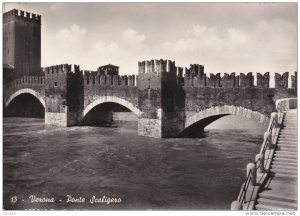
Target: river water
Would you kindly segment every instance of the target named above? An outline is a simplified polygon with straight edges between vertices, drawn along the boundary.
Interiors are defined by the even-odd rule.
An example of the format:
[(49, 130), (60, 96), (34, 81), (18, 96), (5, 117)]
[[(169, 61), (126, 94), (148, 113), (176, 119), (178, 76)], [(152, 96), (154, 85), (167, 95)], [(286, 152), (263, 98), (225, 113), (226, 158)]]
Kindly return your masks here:
[[(72, 127), (66, 128), (44, 127), (43, 119), (25, 118), (4, 118), (3, 123), (4, 136), (3, 137), (4, 209), (9, 210), (25, 209), (84, 210), (229, 210), (231, 202), (236, 199), (241, 186), (245, 178), (245, 168), (248, 163), (253, 161), (261, 146), (263, 134), (266, 128), (255, 122), (234, 116), (224, 117), (208, 126), (205, 130), (204, 137), (195, 139), (159, 139), (137, 136), (137, 124), (136, 117), (130, 113), (117, 113), (113, 116), (117, 123), (114, 127)], [(67, 202), (70, 197), (77, 198), (76, 202)], [(98, 198), (98, 202), (90, 202), (93, 196)]]

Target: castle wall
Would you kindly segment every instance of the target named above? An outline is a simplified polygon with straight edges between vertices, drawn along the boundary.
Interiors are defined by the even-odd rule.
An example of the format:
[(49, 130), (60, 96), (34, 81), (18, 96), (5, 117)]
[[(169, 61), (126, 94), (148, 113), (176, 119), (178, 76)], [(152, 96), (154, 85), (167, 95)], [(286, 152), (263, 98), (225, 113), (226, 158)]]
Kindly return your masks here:
[(274, 104), (277, 99), (282, 98), (296, 97), (296, 93), (293, 89), (287, 90), (277, 89), (245, 88), (240, 89), (238, 88), (198, 88), (184, 87), (186, 95), (185, 105), (186, 115), (187, 117), (193, 115), (199, 111), (211, 108), (211, 107), (228, 105), (229, 106), (243, 107), (251, 110), (259, 112), (269, 117), (270, 113), (276, 111)]
[(269, 73), (257, 74), (257, 86), (254, 86), (254, 77), (252, 73), (235, 75), (235, 73), (220, 75), (210, 74), (209, 78), (202, 72), (200, 66), (192, 66), (192, 70), (188, 68), (189, 74), (183, 76), (182, 69), (175, 66), (175, 62), (164, 60), (153, 60), (149, 61), (139, 62), (139, 74), (135, 80), (135, 76), (101, 75), (96, 72), (87, 71), (83, 72), (75, 64), (73, 72), (70, 65), (58, 65), (45, 68), (45, 76), (25, 76), (4, 85), (4, 98), (5, 102), (16, 91), (26, 88), (33, 89), (44, 96), (46, 105), (45, 120), (46, 124), (51, 124), (65, 126), (78, 125), (92, 122), (97, 123), (109, 124), (112, 120), (112, 112), (116, 103), (122, 104), (137, 114), (139, 119), (138, 135), (157, 137), (175, 137), (185, 129), (187, 122), (196, 114), (212, 108), (219, 109), (230, 107), (230, 113), (237, 109), (251, 111), (254, 118), (258, 118), (260, 122), (266, 122), (270, 115), (275, 109), (274, 103), (277, 99), (297, 97), (296, 86), (296, 74), (292, 79), (292, 88), (288, 88), (288, 72), (282, 75), (276, 74), (275, 79), (275, 88), (269, 88), (270, 77)]
[[(246, 113), (266, 125), (270, 115), (275, 109), (274, 103), (278, 99), (288, 97), (297, 97), (296, 88), (288, 89), (288, 73), (281, 76), (276, 75), (274, 80), (276, 88), (269, 88), (270, 77), (268, 72), (264, 75), (257, 73), (257, 85), (254, 87), (254, 77), (252, 73), (236, 75), (235, 73), (220, 75), (220, 73), (216, 74), (210, 74), (210, 77), (206, 77), (206, 74), (202, 73), (202, 67), (198, 65), (191, 65), (184, 77), (181, 68), (176, 68), (175, 62), (163, 60), (153, 60), (149, 61), (139, 62), (138, 88), (139, 92), (139, 108), (144, 112), (138, 121), (143, 122), (139, 124), (139, 134), (148, 136), (169, 137), (176, 136), (184, 127), (184, 121), (199, 112), (214, 107), (222, 107), (227, 106), (233, 109), (240, 107), (244, 110), (250, 110), (252, 114)], [(156, 95), (152, 94), (156, 91)]]
[[(83, 111), (94, 102), (102, 99), (106, 97), (114, 97), (127, 102), (125, 103), (130, 103), (134, 107), (138, 107), (137, 87), (135, 85), (135, 75), (130, 76), (124, 75), (126, 76), (113, 75), (115, 76), (107, 75), (102, 75), (92, 72), (85, 71), (83, 78), (83, 99), (84, 97), (83, 106)], [(106, 126), (111, 124), (113, 120), (113, 110), (119, 106), (113, 102), (109, 103), (97, 104), (90, 110), (86, 114), (82, 114), (81, 119), (81, 124), (86, 125), (104, 125)], [(127, 104), (122, 104), (125, 106)]]
[(84, 79), (84, 108), (94, 101), (101, 97), (106, 96), (114, 96), (125, 100), (129, 102), (138, 107), (137, 87), (135, 85), (135, 76), (119, 76), (117, 75), (113, 76), (107, 75), (97, 76), (85, 74)]
[(43, 76), (25, 76), (18, 79), (12, 81), (8, 83), (3, 86), (3, 97), (4, 101), (7, 101), (12, 94), (22, 89), (30, 89), (34, 90), (39, 93), (44, 99), (45, 91), (45, 77)]

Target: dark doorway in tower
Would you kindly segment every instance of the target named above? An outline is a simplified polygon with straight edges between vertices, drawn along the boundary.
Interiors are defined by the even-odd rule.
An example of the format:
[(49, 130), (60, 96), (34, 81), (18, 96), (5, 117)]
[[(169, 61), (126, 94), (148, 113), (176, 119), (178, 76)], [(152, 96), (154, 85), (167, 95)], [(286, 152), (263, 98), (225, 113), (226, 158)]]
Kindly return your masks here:
[(31, 94), (27, 93), (23, 93), (25, 94), (21, 94), (16, 97), (9, 103), (7, 107), (3, 106), (4, 108), (4, 117), (23, 117), (40, 118), (44, 118), (45, 114), (45, 109), (43, 105), (36, 97)]

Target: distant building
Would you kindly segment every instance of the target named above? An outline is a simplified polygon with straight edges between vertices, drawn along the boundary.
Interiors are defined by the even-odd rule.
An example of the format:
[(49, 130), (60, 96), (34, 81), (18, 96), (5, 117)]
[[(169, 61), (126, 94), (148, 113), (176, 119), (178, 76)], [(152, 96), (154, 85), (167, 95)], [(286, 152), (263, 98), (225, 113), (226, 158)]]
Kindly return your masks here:
[(119, 75), (119, 67), (114, 65), (109, 64), (107, 65), (103, 65), (105, 66), (98, 67), (97, 72), (101, 75)]
[(3, 16), (3, 63), (4, 79), (9, 80), (15, 79), (24, 76), (33, 75), (37, 75), (41, 74), (41, 16), (32, 13), (26, 12), (19, 10), (14, 9), (4, 13)]

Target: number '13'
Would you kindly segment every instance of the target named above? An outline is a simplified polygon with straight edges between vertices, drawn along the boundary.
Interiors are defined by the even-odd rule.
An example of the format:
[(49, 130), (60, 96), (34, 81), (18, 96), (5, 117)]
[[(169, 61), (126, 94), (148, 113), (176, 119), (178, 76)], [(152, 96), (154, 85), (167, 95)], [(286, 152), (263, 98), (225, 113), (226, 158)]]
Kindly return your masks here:
[(11, 203), (16, 203), (17, 201), (17, 196), (13, 196), (12, 198), (11, 196)]

